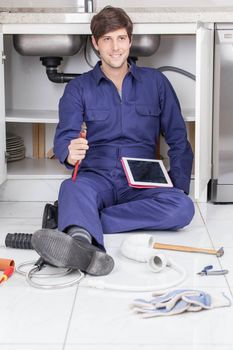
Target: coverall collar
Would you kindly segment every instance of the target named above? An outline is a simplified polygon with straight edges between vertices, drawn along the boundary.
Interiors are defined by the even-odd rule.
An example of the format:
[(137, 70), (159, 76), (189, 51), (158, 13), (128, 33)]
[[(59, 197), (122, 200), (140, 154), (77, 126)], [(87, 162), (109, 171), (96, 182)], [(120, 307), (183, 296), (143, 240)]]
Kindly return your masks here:
[[(96, 84), (99, 85), (100, 81), (103, 79), (107, 79), (100, 67), (101, 63), (101, 61), (98, 61), (94, 68), (93, 67), (93, 72), (95, 80), (96, 80)], [(129, 61), (130, 67), (128, 72), (132, 74), (132, 75), (136, 80), (141, 81), (140, 73), (136, 65), (130, 60)]]

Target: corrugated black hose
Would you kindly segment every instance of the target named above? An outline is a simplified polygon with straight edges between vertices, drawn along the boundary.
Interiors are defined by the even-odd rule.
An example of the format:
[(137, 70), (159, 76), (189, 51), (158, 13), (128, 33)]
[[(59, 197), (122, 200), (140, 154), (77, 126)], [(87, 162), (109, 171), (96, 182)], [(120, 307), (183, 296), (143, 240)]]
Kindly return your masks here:
[[(25, 233), (8, 233), (5, 239), (5, 243), (6, 247), (21, 249), (34, 249), (31, 243), (31, 241), (33, 234)], [(42, 221), (42, 228), (46, 228), (53, 229), (57, 228), (58, 214), (58, 205), (57, 201), (53, 204), (47, 203), (45, 206)]]

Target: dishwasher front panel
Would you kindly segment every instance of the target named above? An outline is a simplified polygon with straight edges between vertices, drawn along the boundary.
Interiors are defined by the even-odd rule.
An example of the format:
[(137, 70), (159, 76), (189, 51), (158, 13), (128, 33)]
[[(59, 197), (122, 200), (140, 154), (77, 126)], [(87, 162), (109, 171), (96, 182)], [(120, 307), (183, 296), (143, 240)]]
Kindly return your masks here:
[(231, 28), (222, 30), (215, 30), (215, 59), (214, 82), (214, 105), (213, 128), (213, 165), (211, 189), (211, 200), (214, 202), (233, 202), (233, 25)]

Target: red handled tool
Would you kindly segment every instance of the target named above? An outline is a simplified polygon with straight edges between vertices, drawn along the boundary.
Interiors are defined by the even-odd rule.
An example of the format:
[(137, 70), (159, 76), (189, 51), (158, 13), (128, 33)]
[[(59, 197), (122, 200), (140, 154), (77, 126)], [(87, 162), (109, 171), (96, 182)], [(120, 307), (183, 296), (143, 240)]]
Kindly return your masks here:
[(4, 271), (2, 276), (0, 276), (0, 284), (5, 281), (13, 274), (14, 270), (15, 263), (14, 260), (8, 259), (1, 259), (0, 257), (0, 270)]
[[(84, 121), (82, 124), (81, 130), (79, 136), (80, 137), (86, 139), (86, 133), (87, 127), (86, 129), (86, 124)], [(72, 181), (76, 181), (76, 179), (77, 175), (80, 162), (80, 160), (76, 162), (74, 170), (72, 177)]]
[(3, 274), (0, 278), (0, 284), (5, 281), (12, 275), (14, 271), (14, 268), (15, 267), (11, 266), (9, 267), (5, 270)]

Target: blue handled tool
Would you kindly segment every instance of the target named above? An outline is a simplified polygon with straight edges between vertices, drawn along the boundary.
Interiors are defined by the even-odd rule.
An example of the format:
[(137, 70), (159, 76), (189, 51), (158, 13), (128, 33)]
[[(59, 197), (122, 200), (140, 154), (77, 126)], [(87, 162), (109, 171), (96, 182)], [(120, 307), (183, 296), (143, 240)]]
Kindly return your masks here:
[(228, 270), (224, 269), (225, 270), (211, 270), (213, 269), (213, 265), (207, 265), (209, 266), (205, 266), (202, 271), (198, 272), (197, 274), (201, 276), (212, 275), (224, 275), (228, 273)]

